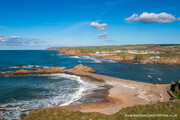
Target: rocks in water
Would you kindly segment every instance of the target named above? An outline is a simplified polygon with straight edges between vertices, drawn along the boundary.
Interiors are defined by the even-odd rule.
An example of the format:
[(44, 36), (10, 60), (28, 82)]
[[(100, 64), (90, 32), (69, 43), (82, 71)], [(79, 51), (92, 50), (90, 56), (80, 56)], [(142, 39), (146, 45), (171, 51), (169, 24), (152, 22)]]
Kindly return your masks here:
[(5, 109), (0, 109), (0, 111), (5, 111)]
[(9, 105), (7, 105), (3, 108), (11, 108), (15, 106)]
[(81, 65), (81, 64), (76, 66), (72, 69), (82, 71), (96, 73), (94, 72), (96, 71), (91, 68), (87, 66), (83, 65)]
[(45, 69), (35, 71), (35, 73), (62, 73), (64, 71), (60, 68), (62, 67), (51, 67), (49, 68), (43, 68)]
[(49, 67), (51, 68), (46, 68), (39, 70), (34, 71), (26, 70), (23, 69), (12, 72), (0, 73), (0, 76), (8, 76), (23, 75), (31, 75), (36, 74), (34, 75), (39, 74), (49, 74), (58, 73), (62, 73), (63, 72), (63, 68), (62, 70), (61, 67)]
[(28, 114), (23, 114), (25, 113), (21, 114), (20, 115), (21, 120), (25, 118), (27, 115)]

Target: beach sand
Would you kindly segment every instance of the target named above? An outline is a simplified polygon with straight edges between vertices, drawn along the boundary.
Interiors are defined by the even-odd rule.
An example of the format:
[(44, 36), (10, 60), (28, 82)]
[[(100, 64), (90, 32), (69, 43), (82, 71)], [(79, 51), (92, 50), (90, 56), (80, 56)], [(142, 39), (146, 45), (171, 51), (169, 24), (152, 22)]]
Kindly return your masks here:
[(93, 103), (85, 103), (72, 105), (60, 107), (66, 109), (66, 110), (86, 112), (97, 112), (109, 115), (111, 114), (115, 114), (116, 113), (123, 108), (132, 106), (137, 105), (153, 104), (153, 103), (169, 101), (170, 97), (170, 96), (167, 92), (167, 90), (170, 85), (171, 84), (154, 84), (139, 82), (128, 80), (121, 79), (98, 74), (85, 72), (83, 71), (79, 71), (71, 69), (67, 69), (66, 71), (65, 69), (65, 73), (70, 74), (79, 75), (77, 76), (87, 77), (87, 78), (96, 82), (101, 82), (110, 86), (111, 86), (108, 90), (105, 97), (107, 101), (103, 102)]

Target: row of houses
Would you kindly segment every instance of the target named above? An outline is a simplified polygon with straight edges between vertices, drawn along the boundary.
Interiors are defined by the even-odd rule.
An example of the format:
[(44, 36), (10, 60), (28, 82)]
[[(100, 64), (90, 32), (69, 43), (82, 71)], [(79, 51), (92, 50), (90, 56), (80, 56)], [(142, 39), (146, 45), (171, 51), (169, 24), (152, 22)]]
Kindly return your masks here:
[(135, 54), (159, 54), (159, 52), (158, 51), (154, 51), (142, 50), (118, 50), (114, 51), (100, 51), (102, 52), (96, 51), (96, 54), (113, 54), (122, 53)]

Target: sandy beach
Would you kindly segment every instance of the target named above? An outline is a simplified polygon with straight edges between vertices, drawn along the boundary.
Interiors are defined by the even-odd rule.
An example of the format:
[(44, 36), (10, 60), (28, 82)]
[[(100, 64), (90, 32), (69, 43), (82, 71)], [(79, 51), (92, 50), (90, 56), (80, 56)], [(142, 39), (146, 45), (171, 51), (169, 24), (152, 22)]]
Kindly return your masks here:
[(152, 84), (127, 80), (111, 77), (103, 75), (98, 75), (98, 74), (81, 71), (70, 69), (63, 71), (68, 74), (72, 74), (84, 77), (86, 77), (97, 82), (103, 82), (103, 83), (111, 86), (111, 87), (106, 95), (107, 102), (93, 103), (84, 103), (75, 105), (63, 106), (62, 108), (69, 110), (75, 111), (88, 112), (97, 112), (109, 115), (111, 114), (115, 114), (116, 113), (123, 108), (132, 106), (137, 105), (153, 104), (153, 103), (169, 101), (170, 97), (170, 96), (167, 92), (167, 90), (170, 85), (168, 84)]

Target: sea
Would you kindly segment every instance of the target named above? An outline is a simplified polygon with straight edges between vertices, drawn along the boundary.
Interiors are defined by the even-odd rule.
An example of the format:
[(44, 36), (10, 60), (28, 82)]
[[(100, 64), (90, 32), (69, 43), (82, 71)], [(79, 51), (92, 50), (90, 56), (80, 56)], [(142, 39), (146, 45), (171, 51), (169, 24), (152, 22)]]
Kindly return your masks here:
[[(28, 114), (28, 110), (34, 109), (55, 107), (79, 103), (84, 102), (98, 102), (99, 99), (95, 97), (91, 99), (90, 97), (83, 100), (81, 99), (97, 89), (104, 89), (104, 85), (90, 81), (84, 79), (79, 76), (71, 75), (63, 73), (58, 74), (38, 75), (16, 76), (6, 76), (0, 77), (0, 118), (4, 118), (6, 120), (20, 120), (20, 114)], [(156, 84), (168, 84), (180, 80), (180, 66), (176, 65), (168, 65), (146, 64), (131, 64), (119, 63), (115, 61), (111, 60), (101, 59), (90, 56), (66, 56), (56, 51), (36, 50), (0, 50), (0, 72), (6, 72), (15, 71), (20, 69), (33, 70), (38, 70), (41, 66), (46, 68), (50, 67), (59, 66), (63, 69), (71, 68), (81, 63), (94, 69), (97, 72), (95, 73), (130, 80), (144, 82)], [(12, 107), (6, 108), (3, 107), (11, 104)]]

